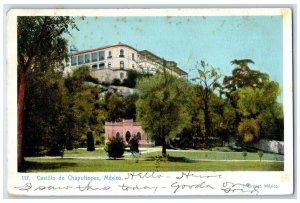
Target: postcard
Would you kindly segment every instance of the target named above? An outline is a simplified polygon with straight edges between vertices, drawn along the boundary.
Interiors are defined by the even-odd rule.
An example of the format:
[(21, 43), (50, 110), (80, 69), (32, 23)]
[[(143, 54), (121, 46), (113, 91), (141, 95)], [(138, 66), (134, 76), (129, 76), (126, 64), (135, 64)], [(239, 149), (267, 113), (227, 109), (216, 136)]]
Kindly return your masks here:
[(211, 196), (226, 195), (231, 196), (290, 195), (294, 194), (293, 89), (292, 8), (192, 8), (150, 9), (11, 9), (7, 14), (7, 164), (8, 195), (15, 196), (93, 196), (103, 197), (124, 196)]

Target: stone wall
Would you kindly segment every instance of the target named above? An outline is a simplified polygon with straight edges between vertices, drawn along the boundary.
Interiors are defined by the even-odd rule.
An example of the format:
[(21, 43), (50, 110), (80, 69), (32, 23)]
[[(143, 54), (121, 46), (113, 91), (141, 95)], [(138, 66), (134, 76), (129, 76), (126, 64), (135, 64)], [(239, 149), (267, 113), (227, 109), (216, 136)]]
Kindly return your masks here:
[(284, 154), (284, 142), (282, 141), (271, 140), (263, 139), (262, 139), (257, 142), (250, 145), (249, 146), (257, 149), (269, 152), (281, 154)]

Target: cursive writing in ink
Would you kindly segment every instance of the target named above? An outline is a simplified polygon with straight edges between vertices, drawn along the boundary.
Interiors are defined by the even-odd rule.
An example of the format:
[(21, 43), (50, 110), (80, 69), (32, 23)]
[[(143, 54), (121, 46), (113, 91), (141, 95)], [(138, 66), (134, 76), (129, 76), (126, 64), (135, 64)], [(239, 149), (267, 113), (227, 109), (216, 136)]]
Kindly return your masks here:
[(108, 190), (112, 187), (108, 186), (100, 187), (95, 187), (91, 186), (91, 180), (87, 185), (83, 186), (80, 185), (76, 187), (77, 189), (78, 187), (79, 191), (83, 191), (94, 190)]
[(181, 172), (181, 175), (176, 177), (176, 179), (180, 179), (184, 178), (188, 179), (189, 177), (194, 178), (221, 178), (222, 175), (198, 175), (194, 174), (189, 171), (190, 172)]
[(126, 180), (128, 179), (133, 180), (134, 178), (143, 179), (150, 179), (148, 178), (158, 179), (163, 177), (162, 175), (158, 174), (155, 172), (131, 172), (127, 174), (129, 175), (124, 179)]
[(29, 183), (27, 183), (23, 186), (13, 187), (19, 189), (20, 191), (24, 191), (28, 192), (32, 187), (32, 185), (29, 181)]
[(248, 183), (246, 184), (240, 183), (235, 183), (227, 181), (225, 182), (223, 182), (222, 188), (219, 189), (222, 190), (226, 193), (230, 193), (238, 192), (254, 194), (258, 195), (259, 193), (259, 188), (258, 186), (250, 187), (252, 186)]
[(29, 183), (27, 183), (23, 186), (14, 187), (20, 190), (21, 191), (25, 191), (27, 192), (32, 189), (34, 190), (32, 191), (38, 191), (49, 190), (47, 191), (54, 190), (67, 190), (73, 187), (71, 186), (56, 187), (51, 185), (49, 186), (45, 186), (41, 185), (37, 187), (36, 187), (33, 189), (32, 183), (31, 185), (30, 181)]
[(202, 182), (198, 184), (189, 184), (191, 185), (184, 184), (180, 184), (177, 182), (172, 183), (171, 185), (172, 189), (173, 187), (174, 189), (173, 193), (177, 193), (177, 192), (180, 188), (181, 190), (190, 189), (204, 189), (202, 188), (214, 189), (214, 187), (208, 184), (207, 185), (205, 181), (203, 182)]
[(138, 184), (131, 186), (133, 185), (125, 185), (125, 183), (122, 183), (124, 184), (117, 186), (119, 187), (124, 191), (129, 191), (133, 190), (131, 191), (138, 190), (152, 190), (154, 194), (157, 191), (158, 187), (159, 186), (142, 186), (136, 185)]

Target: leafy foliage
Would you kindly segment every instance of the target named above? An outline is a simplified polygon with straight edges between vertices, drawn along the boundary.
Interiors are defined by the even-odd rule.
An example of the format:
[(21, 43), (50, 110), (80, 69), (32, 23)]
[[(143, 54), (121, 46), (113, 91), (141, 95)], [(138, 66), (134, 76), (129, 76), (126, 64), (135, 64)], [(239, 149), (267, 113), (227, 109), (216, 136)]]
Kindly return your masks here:
[(87, 132), (87, 151), (94, 151), (95, 150), (94, 139), (92, 132)]
[(105, 120), (105, 112), (101, 109), (101, 105), (99, 100), (99, 96), (100, 90), (95, 86), (85, 83), (89, 75), (89, 70), (86, 66), (81, 68), (77, 69), (73, 72), (72, 76), (69, 75), (65, 80), (65, 84), (68, 90), (68, 94), (70, 102), (69, 109), (73, 116), (74, 120), (74, 128), (70, 129), (73, 136), (72, 143), (73, 147), (85, 147), (87, 143), (86, 142), (86, 133), (91, 130), (96, 137), (100, 137), (104, 129), (103, 124)]
[(187, 81), (175, 78), (166, 72), (158, 73), (152, 77), (139, 80), (137, 86), (139, 96), (136, 105), (138, 116), (138, 120), (141, 121), (143, 129), (144, 129), (149, 137), (157, 142), (162, 144), (162, 154), (166, 156), (166, 145), (170, 138), (173, 138), (185, 128), (190, 122), (191, 116), (189, 107), (193, 104), (191, 99), (194, 94), (190, 84)]
[(130, 150), (133, 154), (133, 152), (138, 153), (139, 151), (139, 140), (136, 135), (135, 135), (131, 137), (131, 140), (130, 138), (128, 145), (129, 143)]
[(214, 95), (214, 90), (220, 87), (218, 81), (221, 77), (221, 74), (218, 73), (217, 69), (216, 69), (203, 61), (201, 61), (201, 63), (196, 65), (196, 69), (198, 73), (199, 76), (192, 79), (192, 81), (194, 81), (198, 84), (197, 93), (199, 103), (198, 104), (203, 112), (204, 125), (203, 131), (205, 144), (205, 148), (208, 148), (209, 142), (208, 142), (210, 134), (211, 136), (212, 134), (212, 110), (210, 106), (212, 102), (212, 98)]
[(28, 77), (24, 100), (23, 129), (24, 136), (23, 145), (24, 155), (28, 156), (51, 155), (62, 155), (64, 148), (67, 143), (68, 135), (68, 129), (72, 127), (72, 122), (71, 124), (72, 117), (68, 111), (68, 104), (67, 93), (60, 73), (56, 73), (49, 70), (49, 71), (42, 73), (37, 72), (33, 73)]
[(125, 144), (122, 138), (119, 138), (113, 137), (109, 139), (109, 140), (106, 144), (105, 148), (104, 148), (105, 150), (108, 154), (108, 156), (114, 158), (114, 159), (122, 157), (124, 153), (125, 149)]
[(245, 151), (244, 149), (243, 154), (244, 159), (245, 161), (248, 154), (246, 150)]
[(263, 151), (258, 150), (260, 151), (257, 152), (260, 159), (260, 162), (264, 154)]
[(257, 121), (253, 119), (244, 119), (239, 123), (238, 130), (238, 134), (242, 139), (243, 143), (250, 143), (254, 141), (258, 140), (260, 131), (260, 129), (259, 125)]
[[(235, 60), (231, 62), (237, 66), (232, 72), (232, 76), (225, 76), (223, 81), (222, 94), (225, 94), (234, 110), (235, 120), (232, 126), (238, 130), (239, 123), (244, 119), (255, 119), (260, 129), (260, 138), (264, 138), (282, 140), (283, 138), (283, 122), (282, 105), (277, 102), (277, 99), (280, 94), (279, 84), (273, 81), (270, 81), (269, 76), (265, 73), (261, 73), (260, 71), (252, 70), (249, 68), (248, 64), (254, 64), (253, 60), (245, 59), (240, 60)], [(253, 137), (248, 134), (250, 141)], [(238, 134), (237, 130), (235, 134)]]
[(123, 85), (130, 88), (134, 88), (136, 85), (136, 83), (137, 79), (143, 76), (144, 75), (134, 70), (128, 70), (127, 73), (127, 78), (123, 80), (122, 86)]
[(25, 104), (25, 97), (27, 93), (25, 92), (27, 81), (31, 73), (44, 73), (49, 70), (51, 71), (58, 70), (61, 62), (67, 57), (67, 42), (63, 36), (64, 33), (69, 33), (69, 29), (77, 29), (74, 18), (62, 16), (19, 16), (17, 19), (17, 42), (18, 72), (18, 125), (17, 133), (18, 141), (18, 166), (21, 170), (24, 159), (23, 152), (23, 137), (30, 136), (30, 134), (25, 135), (23, 131), (24, 122), (23, 121), (23, 112)]

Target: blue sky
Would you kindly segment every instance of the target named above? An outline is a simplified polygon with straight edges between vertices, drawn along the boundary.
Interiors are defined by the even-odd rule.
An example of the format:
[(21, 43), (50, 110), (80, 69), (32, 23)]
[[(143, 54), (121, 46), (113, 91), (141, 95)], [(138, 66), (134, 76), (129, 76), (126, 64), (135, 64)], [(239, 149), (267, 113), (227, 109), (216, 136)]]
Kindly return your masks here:
[[(69, 45), (74, 45), (80, 50), (90, 49), (122, 42), (140, 50), (148, 50), (163, 58), (177, 62), (178, 66), (189, 73), (189, 78), (195, 77), (194, 73), (190, 71), (195, 65), (197, 61), (203, 60), (213, 66), (219, 69), (225, 75), (230, 75), (234, 67), (229, 62), (235, 59), (251, 59), (256, 63), (249, 67), (269, 74), (271, 79), (279, 82), (282, 90), (283, 76), (282, 21), (282, 16), (180, 16), (154, 17), (88, 17), (83, 20), (78, 19), (77, 22), (80, 31), (72, 31), (72, 37), (68, 37)], [(282, 101), (282, 97), (278, 99)]]

